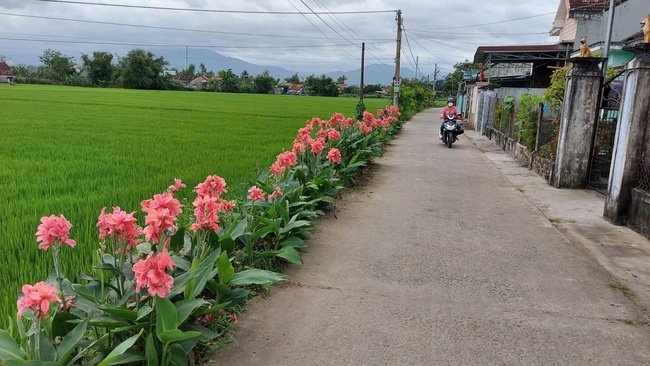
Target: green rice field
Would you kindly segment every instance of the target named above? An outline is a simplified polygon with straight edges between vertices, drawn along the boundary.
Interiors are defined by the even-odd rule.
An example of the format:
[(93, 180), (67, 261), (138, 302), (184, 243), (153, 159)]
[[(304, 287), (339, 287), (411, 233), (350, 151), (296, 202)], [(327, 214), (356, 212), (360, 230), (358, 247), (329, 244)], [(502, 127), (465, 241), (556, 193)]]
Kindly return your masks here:
[[(77, 242), (77, 247), (62, 249), (63, 274), (74, 279), (81, 272), (89, 269), (99, 242), (96, 224), (101, 208), (118, 206), (127, 211), (139, 210), (141, 201), (163, 191), (178, 177), (188, 186), (179, 196), (192, 199), (192, 188), (212, 173), (224, 177), (229, 187), (237, 187), (256, 176), (256, 166), (266, 170), (281, 150), (291, 149), (291, 142), (306, 120), (316, 116), (327, 119), (336, 111), (353, 117), (357, 100), (349, 98), (327, 98), (278, 95), (264, 95), (107, 89), (21, 85), (0, 85), (0, 236), (1, 240), (0, 263), (0, 329), (8, 325), (8, 316), (15, 314), (17, 297), (23, 284), (44, 280), (52, 266), (51, 253), (38, 250), (35, 235), (40, 217), (63, 214), (74, 225), (69, 236)], [(372, 113), (390, 103), (388, 99), (365, 99), (366, 106)]]

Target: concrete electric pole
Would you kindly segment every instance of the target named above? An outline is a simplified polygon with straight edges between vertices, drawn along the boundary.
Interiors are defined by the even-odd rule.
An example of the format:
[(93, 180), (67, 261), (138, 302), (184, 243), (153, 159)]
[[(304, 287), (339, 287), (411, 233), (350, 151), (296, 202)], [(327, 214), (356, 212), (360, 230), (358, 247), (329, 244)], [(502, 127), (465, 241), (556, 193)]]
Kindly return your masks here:
[(393, 105), (398, 106), (399, 93), (400, 83), (400, 59), (401, 43), (402, 21), (402, 16), (401, 10), (397, 10), (397, 39), (395, 65), (394, 88), (394, 93), (393, 91), (394, 96)]

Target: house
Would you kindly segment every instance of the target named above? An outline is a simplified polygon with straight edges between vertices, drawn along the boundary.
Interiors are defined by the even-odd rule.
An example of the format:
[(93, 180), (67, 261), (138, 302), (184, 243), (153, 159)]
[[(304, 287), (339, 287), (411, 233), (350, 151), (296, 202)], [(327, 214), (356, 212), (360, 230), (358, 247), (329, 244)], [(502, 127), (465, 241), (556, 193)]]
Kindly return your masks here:
[[(571, 50), (570, 58), (579, 55), (580, 39), (586, 37), (592, 53), (602, 52), (606, 42), (609, 17), (609, 8), (610, 0), (560, 0), (558, 10), (549, 35), (559, 37), (559, 43), (570, 45)], [(641, 39), (641, 27), (639, 23), (649, 12), (647, 0), (616, 0), (616, 5), (614, 13), (614, 20), (608, 60), (608, 66), (613, 67), (621, 66), (628, 62), (633, 56), (630, 52), (623, 50), (624, 46), (633, 45)]]
[(15, 78), (15, 74), (13, 70), (5, 63), (7, 62), (0, 61), (0, 83), (14, 83)]
[(204, 75), (195, 78), (191, 81), (189, 86), (192, 88), (197, 89), (204, 89), (208, 87), (210, 81), (210, 77)]
[(193, 76), (183, 75), (173, 75), (171, 79), (179, 82), (185, 87), (190, 87), (191, 82), (195, 79)]
[(303, 84), (297, 84), (285, 83), (285, 86), (286, 90), (285, 94), (298, 95), (308, 95), (309, 93), (308, 91)]
[(472, 62), (485, 65), (484, 78), (491, 83), (509, 87), (545, 88), (550, 86), (550, 78), (555, 67), (563, 66), (569, 49), (569, 44), (556, 44), (552, 45), (530, 45), (508, 46), (482, 46), (478, 47)]

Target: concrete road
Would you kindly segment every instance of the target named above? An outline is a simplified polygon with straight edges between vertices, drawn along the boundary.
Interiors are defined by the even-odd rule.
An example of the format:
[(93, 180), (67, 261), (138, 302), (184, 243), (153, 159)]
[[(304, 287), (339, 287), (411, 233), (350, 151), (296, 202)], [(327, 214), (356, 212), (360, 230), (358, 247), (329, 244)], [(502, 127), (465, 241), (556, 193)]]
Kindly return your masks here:
[(233, 343), (219, 350), (212, 358), (211, 365), (650, 365), (650, 331), (643, 313), (619, 291), (610, 286), (612, 278), (581, 246), (573, 245), (465, 135), (450, 150), (437, 140), (437, 110), (428, 110), (410, 120), (382, 158), (378, 160), (370, 182), (347, 193), (338, 208), (321, 219), (302, 265), (289, 268), (291, 284), (274, 288), (268, 299), (257, 298), (242, 316)]

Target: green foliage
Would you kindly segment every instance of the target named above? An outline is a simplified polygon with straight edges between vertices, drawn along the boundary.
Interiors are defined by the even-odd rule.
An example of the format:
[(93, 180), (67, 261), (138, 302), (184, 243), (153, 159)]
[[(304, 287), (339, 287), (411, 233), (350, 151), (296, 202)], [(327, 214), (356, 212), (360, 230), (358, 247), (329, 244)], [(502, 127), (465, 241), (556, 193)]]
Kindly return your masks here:
[(220, 83), (221, 87), (220, 91), (231, 93), (235, 93), (239, 92), (239, 78), (231, 69), (226, 70), (222, 70), (218, 72), (218, 76), (222, 79)]
[[(0, 110), (0, 128), (11, 133), (0, 150), (0, 174), (1, 188), (0, 235), (5, 239), (0, 254), (0, 289), (19, 289), (25, 283), (34, 283), (48, 275), (49, 257), (29, 243), (35, 243), (34, 233), (41, 216), (64, 213), (74, 224), (70, 235), (80, 243), (74, 250), (63, 248), (61, 254), (69, 259), (62, 264), (62, 269), (76, 282), (79, 268), (87, 267), (94, 258), (95, 249), (91, 243), (97, 242), (96, 222), (101, 208), (118, 205), (129, 212), (140, 208), (140, 201), (164, 189), (174, 177), (182, 178), (189, 187), (194, 187), (208, 175), (217, 172), (231, 185), (236, 187), (255, 177), (254, 166), (269, 166), (277, 153), (291, 143), (296, 129), (313, 116), (325, 116), (336, 110), (354, 117), (356, 109), (349, 99), (333, 98), (295, 98), (286, 96), (214, 93), (158, 92), (134, 90), (18, 85), (13, 88), (0, 88), (0, 98), (5, 102)], [(0, 327), (7, 326), (7, 316), (15, 313), (16, 293), (12, 290), (0, 297)], [(385, 100), (369, 99), (364, 102), (369, 109), (375, 110), (386, 105)], [(181, 191), (178, 198), (191, 206), (191, 192)], [(28, 265), (14, 266), (16, 257)]]
[(519, 110), (517, 113), (517, 121), (516, 125), (518, 129), (518, 134), (519, 142), (527, 147), (532, 152), (535, 148), (537, 130), (537, 126), (539, 115), (539, 110), (542, 99), (540, 96), (525, 93), (520, 97)]
[(481, 64), (478, 63), (462, 62), (454, 64), (454, 72), (447, 74), (444, 80), (444, 85), (441, 90), (443, 94), (449, 96), (453, 96), (457, 94), (458, 83), (463, 80), (464, 73), (477, 73), (480, 68)]
[(63, 83), (67, 77), (75, 73), (73, 58), (63, 55), (61, 52), (48, 49), (44, 51), (43, 55), (39, 57), (40, 61), (45, 65), (45, 76), (53, 83)]
[(284, 80), (289, 83), (296, 84), (300, 84), (301, 82), (298, 73), (295, 73), (295, 74), (289, 77), (286, 77)]
[(166, 89), (167, 83), (167, 79), (162, 74), (164, 68), (167, 64), (163, 57), (156, 57), (153, 53), (138, 49), (130, 50), (126, 57), (120, 59), (117, 68), (114, 73), (114, 84), (119, 87), (129, 89), (162, 90)]
[(270, 75), (268, 70), (265, 70), (263, 73), (255, 77), (253, 82), (254, 84), (254, 89), (255, 93), (262, 94), (268, 94), (273, 92), (276, 84), (276, 79), (271, 76)]
[(565, 92), (566, 84), (566, 76), (570, 68), (565, 66), (554, 71), (551, 78), (551, 85), (546, 90), (542, 98), (544, 102), (549, 104), (550, 109), (559, 112), (562, 104)]
[[(301, 264), (298, 249), (305, 246), (316, 219), (323, 214), (322, 208), (334, 204), (343, 180), (348, 181), (360, 173), (359, 167), (369, 164), (400, 129), (399, 110), (389, 107), (379, 111), (377, 118), (367, 112), (357, 124), (337, 113), (327, 122), (314, 117), (298, 135), (299, 141), (310, 142), (295, 154), (285, 170), (270, 174), (264, 171), (255, 181), (255, 189), (262, 189), (262, 197), (247, 196), (237, 187), (221, 193), (201, 198), (225, 203), (233, 197), (230, 210), (219, 204), (219, 226), (208, 229), (186, 213), (180, 213), (179, 220), (165, 216), (179, 226), (161, 230), (154, 241), (145, 241), (134, 247), (121, 233), (110, 234), (97, 245), (91, 244), (97, 260), (93, 272), (76, 265), (71, 273), (82, 272), (81, 283), (71, 283), (60, 270), (59, 260), (70, 261), (71, 255), (59, 256), (59, 244), (54, 244), (54, 277), (47, 278), (64, 302), (74, 298), (74, 304), (60, 308), (54, 301), (48, 313), (39, 318), (29, 309), (22, 309), (23, 316), (9, 332), (0, 330), (0, 357), (10, 364), (74, 365), (81, 364), (106, 366), (122, 364), (141, 365), (193, 365), (200, 361), (200, 349), (222, 335), (226, 319), (236, 320), (236, 315), (227, 315), (249, 295), (249, 289), (282, 281), (286, 277), (267, 268), (278, 268), (280, 260)], [(309, 147), (318, 136), (322, 150)], [(175, 190), (170, 189), (165, 193), (172, 202)], [(166, 208), (161, 214), (170, 215)], [(181, 208), (178, 201), (172, 206)]]
[(361, 100), (360, 99), (356, 106), (356, 110), (355, 117), (356, 115), (356, 120), (360, 120), (363, 118), (363, 114), (366, 110), (366, 107), (363, 101)]
[(398, 104), (400, 108), (404, 120), (408, 120), (417, 113), (431, 106), (433, 97), (431, 88), (426, 84), (418, 80), (403, 79), (400, 88), (400, 92)]
[(104, 87), (109, 86), (112, 79), (115, 67), (112, 63), (113, 55), (106, 52), (97, 51), (93, 53), (93, 57), (91, 60), (87, 54), (82, 54), (82, 59), (84, 64), (84, 68), (88, 71), (88, 77), (92, 85)]
[(323, 74), (319, 77), (312, 75), (308, 76), (305, 80), (305, 84), (310, 92), (311, 95), (321, 96), (325, 96), (334, 97), (339, 95), (339, 90), (337, 85), (331, 77), (328, 77)]

